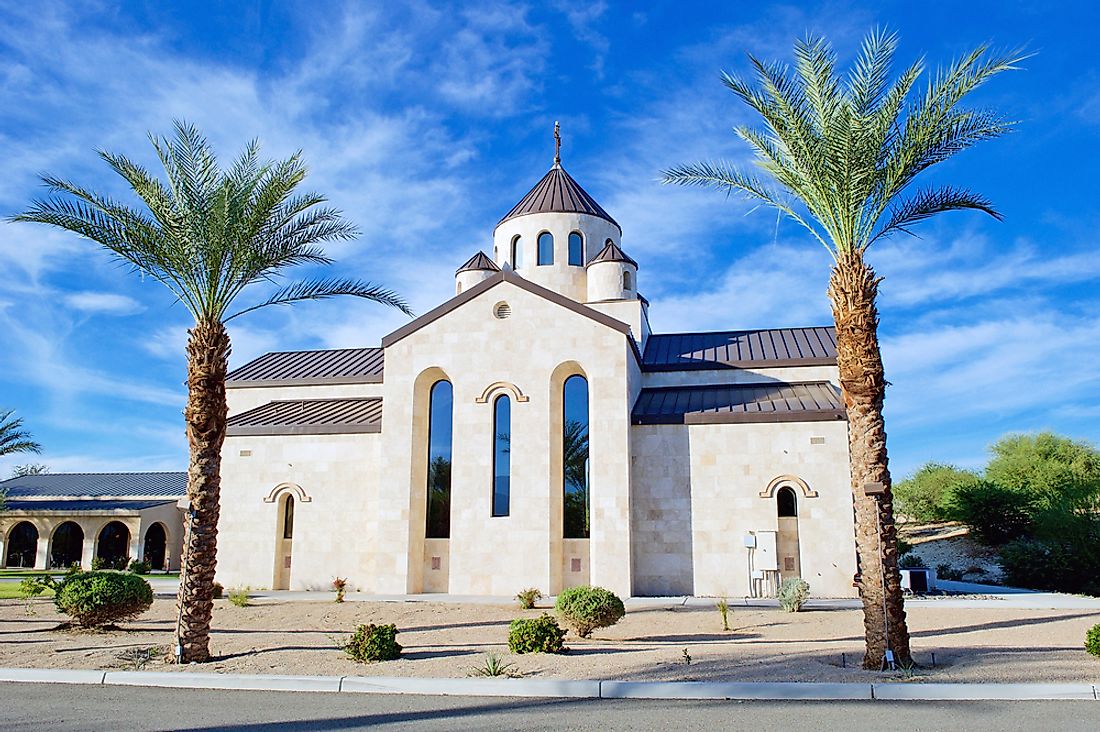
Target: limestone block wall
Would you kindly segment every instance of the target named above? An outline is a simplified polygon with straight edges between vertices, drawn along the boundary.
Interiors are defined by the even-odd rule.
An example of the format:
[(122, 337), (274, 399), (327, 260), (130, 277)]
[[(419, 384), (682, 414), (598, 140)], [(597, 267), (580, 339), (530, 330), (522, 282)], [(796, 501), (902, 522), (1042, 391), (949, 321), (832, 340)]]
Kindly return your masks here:
[[(571, 372), (585, 375), (589, 383), (592, 507), (591, 580), (624, 594), (630, 591), (629, 428), (628, 345), (625, 334), (546, 300), (506, 281), (387, 348), (381, 506), (373, 514), (387, 519), (372, 528), (379, 550), (374, 559), (376, 577), (394, 592), (423, 592), (424, 486), (426, 480), (427, 390), (439, 377), (450, 380), (454, 393), (449, 592), (456, 594), (512, 595), (526, 586), (554, 592), (553, 582), (560, 582), (560, 558), (551, 555), (561, 551), (561, 476), (551, 448), (560, 437), (560, 398), (553, 391)], [(511, 504), (509, 517), (491, 517), (493, 401), (500, 393), (511, 397)], [(506, 320), (494, 317), (495, 304), (507, 301), (512, 312)]]
[(288, 491), (295, 500), (290, 588), (297, 590), (328, 590), (335, 576), (347, 578), (349, 590), (374, 589), (368, 569), (372, 538), (366, 528), (378, 501), (381, 438), (377, 433), (344, 435), (228, 436), (223, 450), (222, 491), (217, 578), (226, 587), (270, 588), (273, 584), (277, 539), (281, 536), (280, 495)]
[(640, 596), (694, 595), (693, 566), (691, 485), (689, 427), (682, 425), (637, 425), (632, 428), (632, 441), (634, 456), (632, 460), (633, 483), (632, 517), (634, 540), (634, 563), (633, 594)]
[(636, 299), (628, 300), (614, 300), (586, 303), (589, 307), (612, 317), (630, 326), (632, 335), (639, 345), (640, 350), (644, 350), (646, 342), (650, 334), (647, 310), (643, 300)]

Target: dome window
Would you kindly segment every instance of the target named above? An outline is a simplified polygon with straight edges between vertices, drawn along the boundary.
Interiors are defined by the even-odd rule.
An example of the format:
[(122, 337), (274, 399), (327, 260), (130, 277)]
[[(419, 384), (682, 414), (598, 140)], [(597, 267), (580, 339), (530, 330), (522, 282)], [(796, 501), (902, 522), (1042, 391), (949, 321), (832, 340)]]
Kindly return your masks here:
[(511, 244), (511, 263), (514, 270), (523, 267), (522, 254), (523, 256), (521, 236), (517, 235), (513, 237)]
[(537, 264), (541, 266), (554, 264), (554, 244), (553, 235), (549, 232), (543, 232), (538, 236), (537, 243)]
[(633, 289), (633, 285), (631, 272), (624, 270), (623, 275), (623, 289), (629, 291)]
[(584, 266), (583, 238), (579, 232), (573, 232), (569, 234), (568, 245), (568, 264), (571, 266)]

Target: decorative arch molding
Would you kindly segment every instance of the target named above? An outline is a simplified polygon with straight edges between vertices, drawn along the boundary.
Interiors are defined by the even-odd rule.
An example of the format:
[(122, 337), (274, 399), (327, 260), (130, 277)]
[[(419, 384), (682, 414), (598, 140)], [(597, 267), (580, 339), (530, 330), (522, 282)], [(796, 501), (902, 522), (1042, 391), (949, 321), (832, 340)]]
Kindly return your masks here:
[(511, 394), (514, 400), (518, 403), (529, 402), (529, 397), (523, 394), (521, 390), (513, 384), (507, 382), (500, 381), (492, 383), (483, 391), (482, 395), (476, 398), (475, 402), (479, 404), (487, 404), (499, 392), (507, 392)]
[(291, 483), (281, 483), (273, 488), (268, 495), (263, 498), (263, 503), (275, 503), (281, 493), (287, 492), (292, 493), (297, 501), (303, 503), (309, 503), (313, 499), (305, 492), (301, 486)]
[(790, 475), (782, 475), (775, 478), (768, 484), (766, 488), (759, 493), (759, 497), (767, 499), (773, 498), (778, 490), (782, 487), (786, 486), (798, 489), (805, 498), (813, 498), (818, 497), (818, 493), (814, 490), (802, 479), (796, 476)]

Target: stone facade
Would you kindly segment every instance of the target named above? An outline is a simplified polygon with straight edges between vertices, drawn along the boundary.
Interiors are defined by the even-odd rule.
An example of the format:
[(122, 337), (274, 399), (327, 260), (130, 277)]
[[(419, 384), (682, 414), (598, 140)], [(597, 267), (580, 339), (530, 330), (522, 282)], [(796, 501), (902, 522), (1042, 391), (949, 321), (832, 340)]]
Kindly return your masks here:
[[(557, 166), (539, 185), (575, 186), (563, 197), (537, 188), (494, 231), (493, 268), (459, 271), (453, 299), (384, 338), (384, 379), (368, 379), (341, 372), (338, 365), (289, 378), (276, 370), (259, 378), (229, 378), (230, 431), (224, 447), (218, 578), (225, 586), (328, 588), (334, 577), (346, 577), (352, 589), (381, 594), (444, 592), (508, 597), (529, 586), (551, 595), (576, 584), (593, 583), (626, 595), (745, 595), (767, 591), (766, 584), (800, 571), (818, 596), (852, 596), (855, 566), (852, 501), (848, 486), (846, 424), (837, 404), (795, 403), (787, 393), (805, 383), (836, 392), (835, 358), (754, 351), (731, 360), (712, 350), (679, 353), (668, 363), (651, 364), (647, 304), (638, 294), (638, 267), (626, 257), (587, 265), (609, 241), (621, 247), (621, 228)], [(451, 383), (448, 538), (428, 536), (431, 389), (440, 380)], [(566, 468), (578, 464), (564, 443), (567, 380), (578, 375), (588, 384), (584, 515), (587, 537), (566, 536), (565, 514), (579, 511), (576, 495), (566, 507)], [(797, 522), (784, 518), (788, 566), (764, 573), (764, 584), (752, 582), (756, 565), (767, 565), (766, 543), (778, 532), (777, 491), (796, 490)], [(507, 439), (509, 502), (508, 515), (493, 515), (494, 465), (500, 457), (493, 405), (504, 396), (511, 408)], [(768, 348), (806, 349), (801, 335), (771, 334)], [(685, 405), (654, 416), (638, 413), (639, 400), (662, 404), (667, 399)], [(568, 236), (575, 231), (584, 238), (584, 264), (569, 263)], [(538, 264), (538, 236), (547, 231), (553, 236), (553, 263)], [(732, 346), (760, 335), (733, 331), (712, 335)], [(746, 548), (747, 536), (760, 537), (760, 549)], [(514, 267), (513, 242), (522, 249), (520, 266)], [(795, 525), (799, 548), (790, 548)], [(381, 412), (367, 414), (379, 398)]]

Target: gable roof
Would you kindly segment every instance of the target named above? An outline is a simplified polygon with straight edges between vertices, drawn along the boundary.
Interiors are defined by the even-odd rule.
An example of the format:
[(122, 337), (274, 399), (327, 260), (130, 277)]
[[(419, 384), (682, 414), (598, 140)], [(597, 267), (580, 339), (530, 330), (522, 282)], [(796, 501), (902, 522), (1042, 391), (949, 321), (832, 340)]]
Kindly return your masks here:
[(384, 354), (382, 348), (357, 348), (282, 352), (273, 352), (262, 355), (228, 374), (226, 381), (227, 388), (334, 384), (379, 383), (383, 382)]
[(230, 417), (227, 426), (227, 436), (369, 433), (381, 432), (382, 418), (382, 399), (377, 397), (365, 398), (286, 400), (273, 401)]
[(632, 413), (632, 424), (682, 424), (799, 422), (844, 420), (847, 416), (838, 390), (827, 381), (800, 383), (774, 383), (654, 388), (642, 389)]
[(633, 265), (636, 269), (638, 266), (637, 262), (623, 252), (621, 248), (613, 242), (609, 240), (601, 250), (586, 266), (600, 262), (624, 262)]
[(693, 333), (652, 334), (648, 339), (642, 361), (642, 369), (649, 372), (769, 367), (836, 365), (836, 340), (834, 327), (817, 327), (770, 329)]
[(178, 497), (186, 494), (187, 473), (183, 472), (138, 472), (134, 473), (72, 473), (44, 474), (11, 478), (0, 482), (0, 491), (5, 491), (9, 499), (49, 496), (123, 497), (140, 497), (153, 496)]
[(460, 307), (490, 289), (502, 283), (506, 282), (627, 335), (630, 342), (637, 348), (631, 335), (629, 325), (553, 291), (529, 281), (514, 272), (510, 268), (506, 268), (462, 292), (439, 306), (389, 334), (382, 339), (382, 347), (387, 348)]
[(497, 227), (509, 220), (523, 215), (539, 213), (583, 213), (601, 218), (609, 222), (621, 231), (620, 226), (559, 164), (555, 164), (537, 184), (502, 218)]
[(500, 271), (500, 267), (483, 252), (479, 251), (457, 270), (456, 274), (466, 271)]

